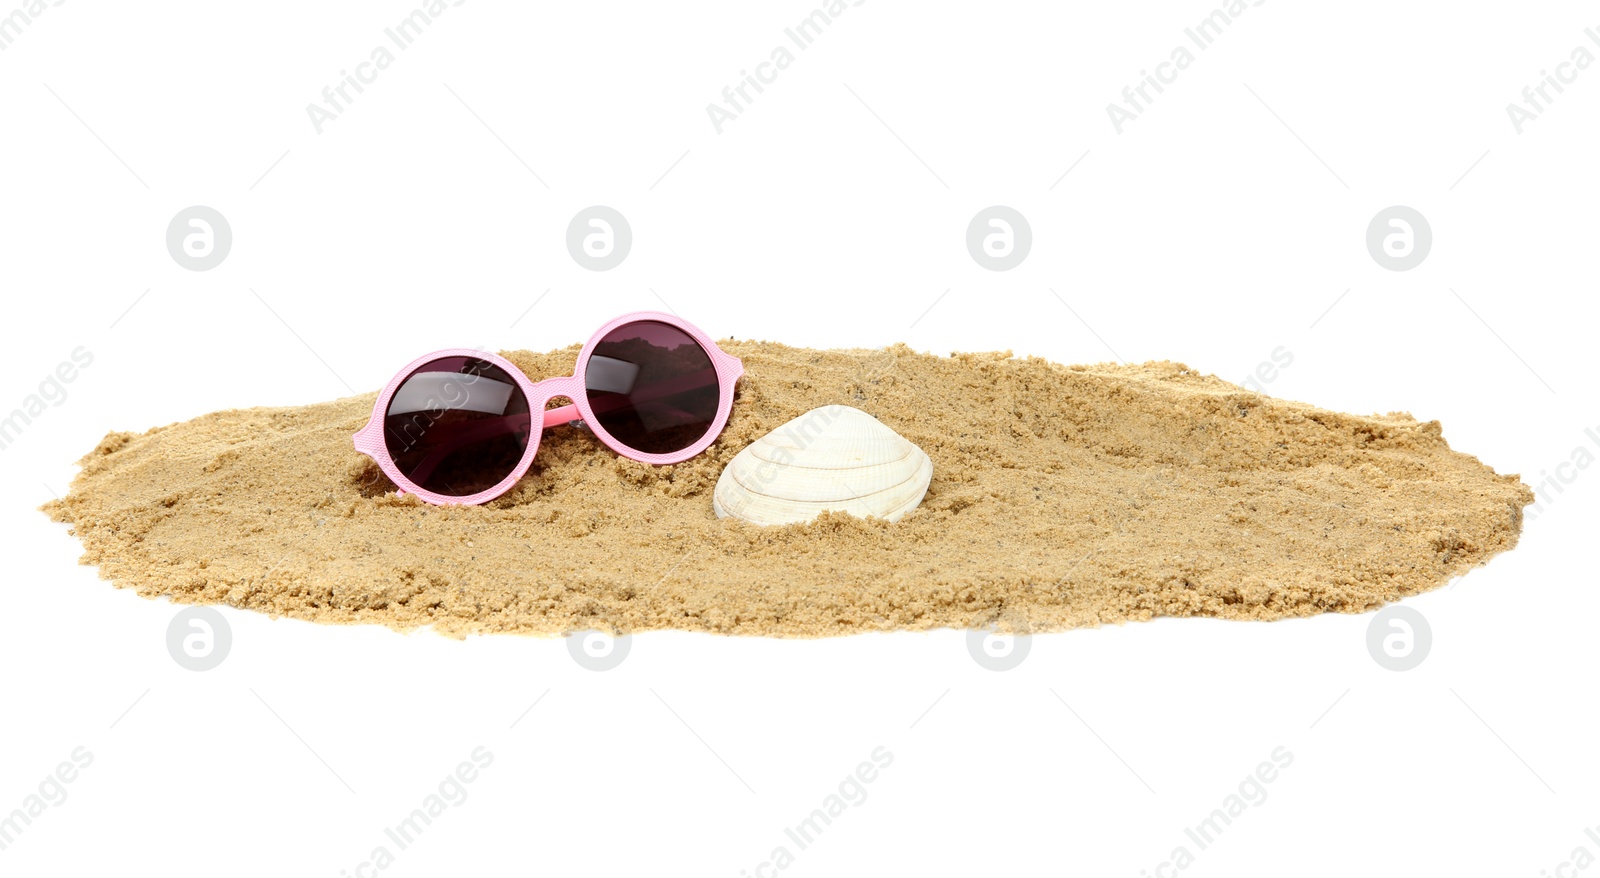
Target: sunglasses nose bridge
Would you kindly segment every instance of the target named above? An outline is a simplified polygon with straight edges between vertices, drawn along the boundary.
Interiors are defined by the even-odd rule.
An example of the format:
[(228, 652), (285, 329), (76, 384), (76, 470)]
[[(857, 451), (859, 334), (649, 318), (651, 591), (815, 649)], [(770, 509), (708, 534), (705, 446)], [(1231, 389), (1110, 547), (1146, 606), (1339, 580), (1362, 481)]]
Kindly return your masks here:
[[(532, 412), (544, 411), (543, 427), (547, 428), (566, 424), (580, 420), (583, 416), (577, 404), (582, 394), (582, 384), (576, 376), (567, 376), (546, 379), (533, 384), (529, 394), (529, 405)], [(570, 400), (570, 404), (553, 409), (548, 408), (550, 401), (557, 398), (564, 398)]]
[(547, 405), (551, 399), (559, 397), (567, 398), (575, 402), (582, 391), (582, 385), (576, 376), (549, 378), (533, 383), (529, 392), (530, 405), (540, 407)]

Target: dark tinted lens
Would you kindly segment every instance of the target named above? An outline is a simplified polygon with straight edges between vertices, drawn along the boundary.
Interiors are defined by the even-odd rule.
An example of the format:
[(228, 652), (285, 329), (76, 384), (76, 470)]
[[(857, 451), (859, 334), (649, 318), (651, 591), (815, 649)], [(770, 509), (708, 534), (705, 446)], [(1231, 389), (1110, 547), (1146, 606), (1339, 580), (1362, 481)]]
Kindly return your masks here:
[(515, 469), (528, 445), (531, 423), (527, 401), (515, 379), (489, 361), (467, 357), (452, 357), (431, 361), (410, 374), (391, 399), (385, 418), (385, 447), (405, 477), (428, 491), (455, 497), (469, 496), (497, 485)]
[(717, 413), (720, 395), (716, 372), (706, 351), (684, 331), (660, 322), (646, 321), (626, 324), (607, 334), (595, 347), (586, 366), (586, 391), (589, 404), (603, 429), (623, 445), (642, 453), (661, 454), (682, 450), (706, 436)]

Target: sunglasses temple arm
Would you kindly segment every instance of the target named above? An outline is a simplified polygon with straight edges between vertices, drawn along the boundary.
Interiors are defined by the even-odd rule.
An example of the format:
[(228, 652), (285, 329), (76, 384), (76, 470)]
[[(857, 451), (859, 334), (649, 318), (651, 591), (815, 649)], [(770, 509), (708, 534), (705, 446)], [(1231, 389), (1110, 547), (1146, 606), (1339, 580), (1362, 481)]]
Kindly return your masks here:
[(581, 414), (575, 405), (571, 404), (545, 410), (543, 414), (543, 426), (546, 430), (551, 427), (564, 425), (581, 419)]

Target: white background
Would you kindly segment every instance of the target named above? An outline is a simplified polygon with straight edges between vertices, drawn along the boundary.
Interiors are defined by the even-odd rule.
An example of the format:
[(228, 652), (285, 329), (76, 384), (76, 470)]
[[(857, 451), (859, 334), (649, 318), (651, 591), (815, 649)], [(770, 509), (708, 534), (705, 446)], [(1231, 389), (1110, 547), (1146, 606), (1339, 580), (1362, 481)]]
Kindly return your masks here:
[[(542, 350), (579, 342), (616, 313), (668, 306), (713, 334), (817, 347), (907, 344), (934, 352), (1007, 349), (1068, 362), (1168, 359), (1238, 382), (1282, 345), (1294, 358), (1266, 390), (1336, 410), (1439, 419), (1452, 446), (1533, 483), (1600, 432), (1593, 363), (1599, 67), (1587, 70), (1519, 135), (1504, 110), (1600, 26), (1592, 4), (1264, 4), (1249, 9), (1119, 136), (1104, 110), (1214, 8), (1207, 0), (1132, 4), (865, 3), (849, 9), (720, 135), (705, 111), (814, 7), (810, 2), (544, 5), (473, 0), (449, 9), (320, 135), (305, 112), (415, 7), (408, 3), (68, 3), (45, 9), (0, 56), (0, 288), (5, 308), (0, 410), (9, 411), (79, 345), (95, 355), (69, 393), (0, 454), (5, 575), (0, 650), (5, 688), (0, 813), (16, 807), (79, 744), (95, 759), (0, 857), (6, 875), (91, 874), (142, 863), (166, 873), (351, 875), (457, 763), (484, 744), (495, 761), (384, 875), (474, 870), (766, 876), (777, 845), (796, 854), (785, 875), (1014, 871), (1141, 876), (1186, 844), (1196, 859), (1182, 874), (1553, 874), (1600, 822), (1593, 740), (1596, 583), (1592, 554), (1600, 472), (1581, 471), (1527, 528), (1519, 547), (1448, 588), (1407, 601), (1430, 620), (1434, 649), (1418, 670), (1384, 671), (1366, 652), (1367, 615), (1252, 624), (1186, 619), (1035, 637), (1021, 667), (997, 674), (973, 662), (961, 632), (877, 635), (811, 642), (645, 633), (616, 671), (578, 668), (561, 640), (442, 637), (276, 620), (224, 608), (235, 645), (216, 671), (184, 671), (164, 647), (175, 606), (118, 590), (75, 563), (80, 546), (34, 508), (67, 488), (77, 459), (111, 429), (143, 430), (223, 408), (308, 403), (375, 389), (418, 352), (457, 345)], [(587, 272), (565, 252), (567, 221), (593, 203), (614, 206), (632, 222), (634, 250), (615, 271)], [(1031, 221), (1034, 251), (1014, 271), (985, 271), (965, 251), (967, 221), (992, 203), (1015, 207)], [(1392, 204), (1412, 205), (1431, 221), (1433, 251), (1418, 269), (1391, 273), (1366, 253), (1366, 223)], [(222, 211), (236, 239), (225, 263), (201, 274), (175, 265), (163, 241), (169, 220), (195, 203)], [(1295, 755), (1267, 793), (1204, 852), (1183, 837), (1279, 745)], [(880, 744), (895, 760), (813, 846), (801, 851), (784, 836)]]

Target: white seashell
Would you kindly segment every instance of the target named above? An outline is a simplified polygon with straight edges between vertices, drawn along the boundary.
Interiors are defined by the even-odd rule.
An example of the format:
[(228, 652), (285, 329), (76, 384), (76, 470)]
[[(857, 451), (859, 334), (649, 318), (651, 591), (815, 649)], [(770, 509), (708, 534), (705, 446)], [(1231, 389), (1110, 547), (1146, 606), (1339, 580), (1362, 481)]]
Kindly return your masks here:
[(739, 452), (721, 473), (713, 494), (713, 509), (718, 518), (731, 517), (762, 526), (810, 521), (825, 511), (841, 511), (860, 517), (876, 517), (894, 522), (921, 503), (931, 479), (933, 463), (925, 452), (867, 413), (849, 406), (829, 405), (812, 410), (780, 426)]

